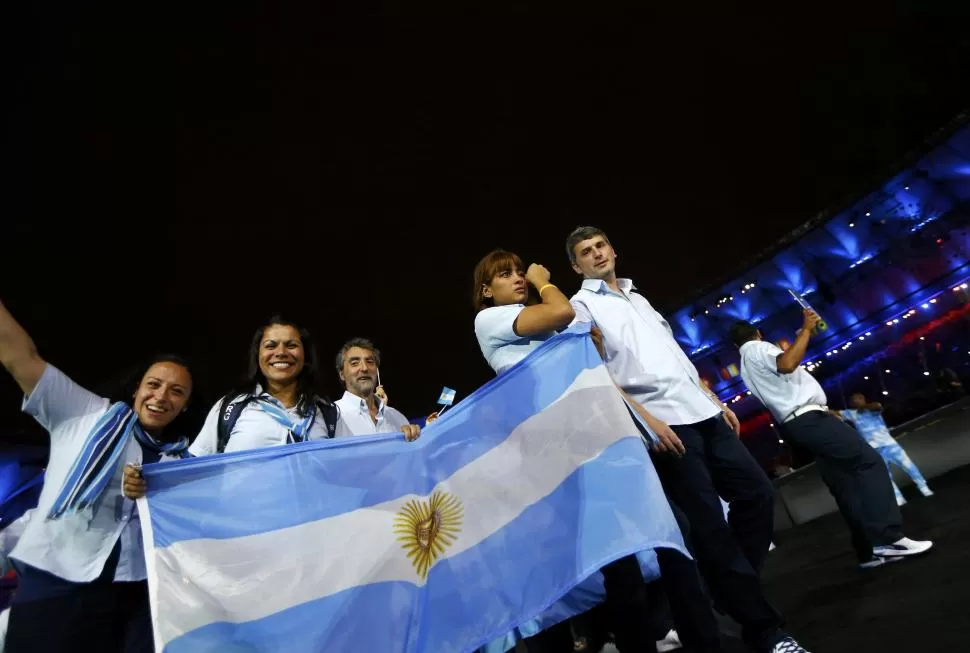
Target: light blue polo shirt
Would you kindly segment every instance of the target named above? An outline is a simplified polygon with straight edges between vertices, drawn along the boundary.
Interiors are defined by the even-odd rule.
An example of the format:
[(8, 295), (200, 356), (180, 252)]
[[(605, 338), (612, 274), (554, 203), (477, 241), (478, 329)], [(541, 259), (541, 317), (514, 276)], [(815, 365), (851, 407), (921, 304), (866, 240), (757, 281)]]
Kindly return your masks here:
[(475, 332), (482, 352), (487, 362), (498, 375), (524, 358), (543, 342), (556, 335), (555, 331), (524, 337), (515, 334), (513, 326), (520, 312), (526, 307), (522, 304), (488, 307), (478, 313), (475, 320)]

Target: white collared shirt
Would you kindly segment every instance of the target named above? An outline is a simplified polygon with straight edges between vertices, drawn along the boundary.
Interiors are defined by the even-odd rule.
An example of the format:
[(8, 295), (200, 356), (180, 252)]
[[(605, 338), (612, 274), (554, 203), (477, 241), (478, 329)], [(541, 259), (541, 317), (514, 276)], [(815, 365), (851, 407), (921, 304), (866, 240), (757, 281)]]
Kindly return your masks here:
[(791, 374), (783, 374), (777, 370), (777, 358), (784, 351), (772, 343), (752, 339), (740, 347), (740, 374), (746, 386), (769, 410), (780, 424), (796, 410), (804, 406), (812, 404), (824, 406), (827, 400), (824, 390), (815, 378), (800, 366)]
[(518, 336), (513, 329), (518, 316), (525, 307), (524, 303), (486, 308), (480, 311), (475, 317), (475, 333), (484, 357), (496, 374), (500, 374), (524, 358), (543, 342), (557, 334), (553, 331), (529, 336)]
[[(93, 511), (67, 512), (54, 521), (46, 517), (57, 498), (70, 471), (81, 452), (93, 427), (109, 408), (109, 401), (79, 386), (54, 366), (48, 363), (32, 394), (24, 398), (23, 410), (49, 432), (51, 440), (50, 456), (39, 501), (10, 557), (69, 581), (88, 582), (98, 578), (116, 543), (121, 540), (120, 557), (114, 576), (114, 581), (138, 581), (147, 578), (140, 523), (135, 503), (122, 495), (122, 477), (125, 464), (142, 465), (142, 448), (134, 438), (130, 439), (117, 463), (115, 471)], [(160, 460), (171, 460), (176, 458), (163, 455)]]
[(669, 325), (644, 297), (635, 292), (630, 279), (617, 279), (620, 293), (611, 290), (603, 280), (585, 279), (581, 288), (570, 300), (577, 315), (573, 322), (591, 322), (603, 332), (607, 366), (615, 382), (657, 418), (671, 425), (693, 424), (720, 415), (721, 409), (701, 386), (696, 368), (675, 340)]
[(346, 390), (342, 397), (336, 403), (340, 411), (340, 419), (336, 433), (337, 437), (357, 435), (371, 435), (381, 433), (399, 433), (409, 421), (401, 412), (392, 407), (385, 405), (380, 399), (375, 397), (378, 404), (377, 423), (372, 419), (366, 401)]
[[(254, 401), (250, 401), (243, 408), (234, 425), (225, 448), (226, 453), (283, 445), (287, 443), (289, 430), (256, 406)], [(197, 457), (217, 453), (218, 443), (218, 424), (220, 408), (222, 403), (221, 398), (211, 409), (199, 433), (189, 448), (189, 452)], [(318, 406), (316, 416), (310, 430), (308, 440), (326, 439), (329, 435), (326, 423)], [(285, 410), (296, 421), (302, 421), (295, 406)], [(258, 385), (255, 391), (257, 395), (263, 392)]]

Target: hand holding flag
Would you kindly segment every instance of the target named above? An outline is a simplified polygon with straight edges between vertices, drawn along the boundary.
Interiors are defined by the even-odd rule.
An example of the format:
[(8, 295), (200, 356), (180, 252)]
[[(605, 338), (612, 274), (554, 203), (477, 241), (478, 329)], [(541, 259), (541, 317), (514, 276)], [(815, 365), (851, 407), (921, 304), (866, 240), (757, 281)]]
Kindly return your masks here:
[[(818, 317), (818, 312), (803, 298), (792, 290), (789, 288), (789, 293), (802, 308), (806, 310), (811, 311)], [(819, 317), (814, 329), (815, 333), (822, 333), (828, 329), (826, 322)]]
[(444, 386), (436, 403), (443, 406), (441, 410), (433, 412), (426, 420), (426, 424), (429, 424), (437, 420), (440, 415), (448, 406), (452, 405), (456, 396), (456, 390)]
[(449, 406), (453, 403), (456, 396), (456, 390), (447, 387), (443, 387), (442, 391), (437, 401), (439, 405)]

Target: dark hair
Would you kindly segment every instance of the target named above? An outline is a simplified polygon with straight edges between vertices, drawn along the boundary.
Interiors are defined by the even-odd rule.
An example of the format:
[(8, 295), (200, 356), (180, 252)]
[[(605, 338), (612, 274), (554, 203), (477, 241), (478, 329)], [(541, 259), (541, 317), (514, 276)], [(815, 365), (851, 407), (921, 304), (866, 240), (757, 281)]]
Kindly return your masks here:
[(577, 262), (575, 251), (576, 245), (583, 241), (599, 236), (603, 237), (607, 244), (611, 244), (605, 232), (597, 227), (587, 226), (577, 226), (568, 236), (566, 242), (566, 249), (569, 260), (573, 264)]
[(335, 364), (338, 375), (343, 369), (344, 359), (346, 352), (353, 347), (357, 347), (368, 350), (374, 353), (377, 366), (380, 367), (380, 352), (373, 343), (368, 339), (360, 337), (356, 337), (349, 340), (341, 347), (336, 356)]
[(517, 269), (525, 271), (522, 259), (514, 253), (497, 248), (481, 259), (476, 266), (473, 275), (474, 279), (473, 304), (477, 312), (493, 306), (495, 301), (491, 298), (486, 298), (483, 293), (483, 286), (489, 284), (494, 276), (503, 272)]
[(736, 347), (740, 347), (745, 343), (756, 338), (758, 334), (758, 328), (750, 323), (745, 321), (737, 321), (731, 328), (730, 332), (731, 338)]
[[(137, 391), (145, 375), (152, 366), (159, 363), (171, 363), (181, 366), (188, 372), (193, 384), (186, 403), (187, 409), (193, 406), (192, 397), (197, 394), (197, 386), (193, 372), (193, 366), (186, 357), (171, 353), (160, 353), (151, 357), (144, 362), (131, 368), (120, 376), (118, 380), (112, 383), (107, 395), (111, 403), (121, 402), (131, 405), (133, 397)], [(194, 424), (200, 421), (194, 411), (186, 410), (174, 418), (165, 428), (163, 434), (165, 440), (177, 440), (180, 436), (193, 437), (201, 424)]]
[(324, 396), (317, 390), (320, 377), (318, 366), (318, 357), (314, 339), (308, 329), (276, 313), (256, 329), (252, 338), (249, 351), (247, 379), (233, 394), (252, 394), (258, 384), (266, 391), (267, 381), (260, 368), (259, 361), (260, 346), (266, 329), (275, 326), (289, 326), (298, 331), (304, 351), (304, 365), (297, 378), (297, 410), (301, 416), (305, 416), (308, 409), (315, 410), (316, 398)]

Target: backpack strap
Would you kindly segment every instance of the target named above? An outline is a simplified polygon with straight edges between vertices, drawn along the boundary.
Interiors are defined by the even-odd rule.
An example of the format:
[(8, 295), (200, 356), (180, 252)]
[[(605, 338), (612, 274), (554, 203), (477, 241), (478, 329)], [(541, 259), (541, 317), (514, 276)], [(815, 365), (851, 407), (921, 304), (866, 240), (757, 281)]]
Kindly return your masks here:
[[(239, 399), (240, 395), (227, 395), (221, 400), (217, 430), (218, 437), (217, 446), (217, 453), (224, 453), (233, 429), (245, 406), (256, 398), (250, 394)], [(326, 425), (328, 438), (334, 438), (339, 417), (339, 407), (334, 403), (326, 399), (317, 397), (316, 405), (320, 411)]]
[(339, 407), (333, 402), (324, 398), (318, 397), (316, 404), (320, 411), (326, 425), (328, 434), (327, 435), (328, 438), (334, 438), (335, 436), (337, 422), (339, 421)]
[(240, 395), (226, 395), (222, 400), (220, 407), (217, 428), (218, 439), (217, 440), (217, 453), (223, 453), (229, 441), (233, 428), (246, 404), (247, 404), (255, 398), (251, 395), (247, 395), (236, 402)]

